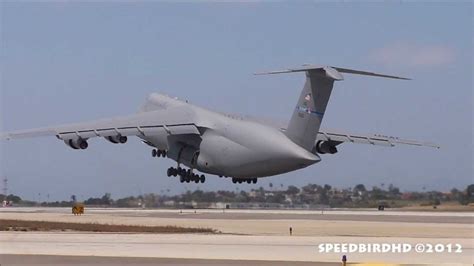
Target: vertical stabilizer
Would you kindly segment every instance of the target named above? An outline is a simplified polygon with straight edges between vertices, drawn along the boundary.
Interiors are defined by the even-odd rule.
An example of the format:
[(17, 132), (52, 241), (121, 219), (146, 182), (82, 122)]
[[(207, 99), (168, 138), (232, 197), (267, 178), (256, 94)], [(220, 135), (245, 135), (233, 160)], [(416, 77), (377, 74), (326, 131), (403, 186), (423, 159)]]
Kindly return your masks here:
[(333, 88), (334, 81), (343, 80), (342, 73), (397, 79), (407, 80), (407, 78), (351, 69), (336, 67), (317, 65), (303, 65), (302, 67), (275, 71), (259, 73), (256, 74), (275, 74), (297, 72), (306, 72), (306, 82), (301, 93), (297, 104), (285, 133), (291, 140), (309, 151), (313, 151), (315, 145), (315, 141)]
[(311, 152), (314, 146), (316, 137), (320, 127), (331, 93), (335, 79), (332, 77), (326, 75), (325, 71), (321, 69), (311, 70), (306, 71), (306, 81), (298, 100), (297, 104), (285, 133), (291, 140)]

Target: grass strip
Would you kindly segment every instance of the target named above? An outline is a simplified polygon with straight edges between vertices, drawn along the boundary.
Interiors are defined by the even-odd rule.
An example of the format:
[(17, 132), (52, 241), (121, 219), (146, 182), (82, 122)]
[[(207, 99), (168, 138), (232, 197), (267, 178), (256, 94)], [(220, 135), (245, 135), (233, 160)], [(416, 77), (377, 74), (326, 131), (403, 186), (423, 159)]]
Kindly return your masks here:
[(59, 222), (41, 221), (19, 220), (0, 219), (0, 231), (22, 231), (26, 232), (33, 231), (76, 231), (93, 232), (128, 233), (213, 233), (219, 233), (217, 230), (209, 228), (177, 227), (179, 226), (151, 226), (129, 225), (117, 225), (93, 223), (79, 223)]

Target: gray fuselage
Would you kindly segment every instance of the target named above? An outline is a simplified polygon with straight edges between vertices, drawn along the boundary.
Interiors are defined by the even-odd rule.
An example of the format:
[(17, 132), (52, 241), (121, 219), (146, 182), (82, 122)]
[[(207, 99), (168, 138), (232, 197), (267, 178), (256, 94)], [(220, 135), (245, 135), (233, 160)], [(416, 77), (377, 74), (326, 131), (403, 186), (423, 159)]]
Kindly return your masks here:
[(151, 137), (142, 137), (145, 141), (159, 149), (168, 150), (168, 157), (191, 168), (206, 173), (239, 178), (249, 178), (270, 176), (284, 173), (306, 167), (320, 161), (320, 157), (304, 149), (289, 139), (281, 129), (264, 124), (215, 112), (175, 99), (159, 94), (151, 94), (141, 111), (146, 112), (150, 115), (154, 112), (162, 117), (164, 110), (168, 116), (186, 116), (199, 124), (200, 135), (190, 134), (189, 137), (183, 139), (182, 135), (175, 140), (171, 134)]

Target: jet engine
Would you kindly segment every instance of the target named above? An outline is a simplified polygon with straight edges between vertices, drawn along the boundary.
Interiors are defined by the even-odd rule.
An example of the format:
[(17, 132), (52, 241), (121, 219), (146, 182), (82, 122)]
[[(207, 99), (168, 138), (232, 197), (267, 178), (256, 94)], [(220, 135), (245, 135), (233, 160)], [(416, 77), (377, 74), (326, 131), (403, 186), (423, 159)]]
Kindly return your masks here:
[(112, 143), (116, 144), (120, 143), (121, 144), (126, 143), (128, 139), (126, 136), (118, 135), (114, 135), (116, 136), (108, 136), (104, 138), (106, 139)]
[(86, 149), (88, 146), (87, 140), (86, 139), (78, 138), (76, 139), (68, 139), (64, 140), (65, 144), (74, 149)]
[(318, 141), (315, 147), (315, 151), (319, 154), (334, 154), (338, 152), (336, 146), (337, 144), (334, 143), (329, 141)]

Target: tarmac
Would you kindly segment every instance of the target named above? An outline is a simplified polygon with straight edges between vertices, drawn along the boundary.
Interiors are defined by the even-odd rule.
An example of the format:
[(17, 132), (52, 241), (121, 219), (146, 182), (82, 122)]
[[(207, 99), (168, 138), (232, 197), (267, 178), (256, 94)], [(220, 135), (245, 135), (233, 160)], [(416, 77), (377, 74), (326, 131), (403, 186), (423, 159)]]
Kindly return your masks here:
[[(137, 209), (87, 209), (84, 216), (72, 216), (70, 208), (2, 208), (0, 212), (0, 219), (11, 219), (95, 223), (146, 225), (174, 225), (188, 227), (206, 227), (220, 230), (221, 234), (148, 234), (61, 232), (0, 232), (0, 265), (8, 265), (16, 262), (26, 264), (91, 264), (112, 265), (129, 264), (195, 265), (294, 265), (333, 265), (341, 263), (342, 256), (346, 255), (349, 263), (373, 263), (377, 262), (401, 264), (445, 264), (474, 265), (474, 212), (435, 212), (356, 210), (324, 210), (306, 211), (278, 210), (159, 210)], [(446, 245), (453, 244), (461, 246), (461, 252), (436, 251), (418, 253), (413, 250), (407, 253), (387, 252), (321, 252), (317, 246), (327, 243), (383, 244), (436, 245)], [(293, 228), (293, 235), (289, 236), (289, 227)]]
[[(103, 266), (108, 265), (114, 266), (133, 265), (165, 265), (178, 266), (201, 265), (224, 266), (228, 265), (232, 266), (243, 265), (242, 261), (234, 260), (195, 259), (163, 258), (147, 258), (125, 257), (107, 257), (85, 256), (61, 256), (39, 255), (0, 255), (2, 261), (2, 265), (36, 265), (40, 264), (45, 265), (99, 265)], [(245, 260), (245, 266), (285, 266), (289, 265), (302, 266), (318, 265), (319, 266), (329, 266), (340, 265), (340, 263), (317, 263), (311, 262), (271, 261), (259, 261)]]

